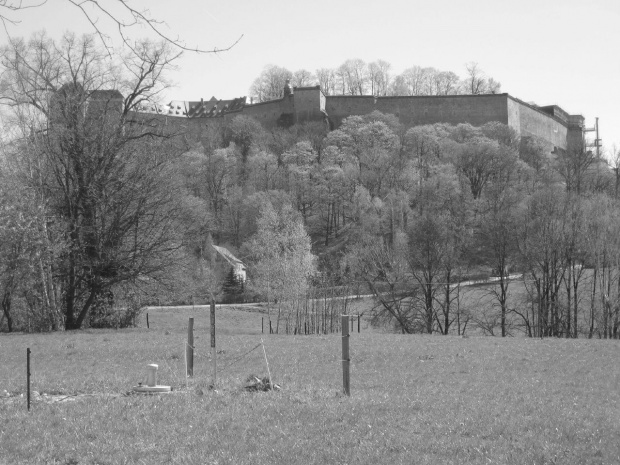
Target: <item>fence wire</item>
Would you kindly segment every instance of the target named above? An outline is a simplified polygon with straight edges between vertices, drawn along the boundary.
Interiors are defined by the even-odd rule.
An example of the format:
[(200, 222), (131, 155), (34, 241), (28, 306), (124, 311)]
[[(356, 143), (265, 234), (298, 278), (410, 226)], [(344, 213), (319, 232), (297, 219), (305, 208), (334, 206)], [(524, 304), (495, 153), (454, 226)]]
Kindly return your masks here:
[[(262, 342), (255, 346), (239, 356), (229, 361), (224, 360), (225, 365), (223, 366), (218, 365), (216, 373), (220, 373), (224, 370), (229, 368), (238, 362), (263, 345)], [(185, 342), (185, 346), (191, 348), (194, 352), (194, 356), (199, 356), (207, 358), (210, 358), (210, 354), (206, 354), (198, 351), (197, 352), (195, 346), (190, 345), (188, 342)]]

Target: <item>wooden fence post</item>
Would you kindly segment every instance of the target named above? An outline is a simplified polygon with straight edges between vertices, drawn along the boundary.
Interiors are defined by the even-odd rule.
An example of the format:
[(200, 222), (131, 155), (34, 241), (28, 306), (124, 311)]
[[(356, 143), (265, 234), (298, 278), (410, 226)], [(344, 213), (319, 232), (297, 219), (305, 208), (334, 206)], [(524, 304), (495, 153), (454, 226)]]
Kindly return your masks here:
[(357, 317), (357, 332), (360, 333), (360, 315), (358, 312)]
[(194, 318), (190, 316), (188, 324), (188, 332), (186, 350), (187, 369), (186, 376), (189, 377), (193, 377), (193, 372), (194, 350), (194, 339), (193, 334)]
[(350, 369), (349, 346), (349, 341), (350, 337), (349, 332), (349, 315), (342, 315), (341, 325), (342, 329), (342, 357), (343, 379), (343, 391), (345, 395), (350, 396)]
[(217, 367), (216, 357), (217, 353), (216, 351), (215, 328), (215, 301), (213, 297), (211, 298), (210, 307), (211, 345), (213, 366), (213, 373), (212, 377), (213, 381), (212, 384), (214, 390), (216, 385)]
[(147, 329), (149, 329), (149, 315), (147, 311), (146, 315), (146, 319)]

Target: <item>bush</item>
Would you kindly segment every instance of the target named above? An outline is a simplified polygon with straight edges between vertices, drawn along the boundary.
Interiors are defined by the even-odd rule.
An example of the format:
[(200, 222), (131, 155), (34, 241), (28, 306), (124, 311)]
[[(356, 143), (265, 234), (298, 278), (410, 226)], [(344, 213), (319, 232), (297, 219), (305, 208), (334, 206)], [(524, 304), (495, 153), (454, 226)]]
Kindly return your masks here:
[(110, 289), (106, 294), (99, 296), (92, 305), (89, 314), (89, 326), (92, 328), (125, 328), (135, 326), (138, 318), (144, 309), (141, 303), (141, 299), (135, 293), (130, 291), (116, 298)]

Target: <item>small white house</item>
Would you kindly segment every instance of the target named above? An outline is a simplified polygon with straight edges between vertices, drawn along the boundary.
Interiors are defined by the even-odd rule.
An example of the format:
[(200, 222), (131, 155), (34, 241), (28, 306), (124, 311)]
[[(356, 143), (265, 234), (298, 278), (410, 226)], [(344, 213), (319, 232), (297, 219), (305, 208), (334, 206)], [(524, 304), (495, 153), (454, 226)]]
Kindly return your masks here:
[(231, 265), (236, 276), (241, 282), (246, 283), (246, 267), (244, 263), (233, 255), (228, 249), (214, 245), (212, 245), (215, 250)]

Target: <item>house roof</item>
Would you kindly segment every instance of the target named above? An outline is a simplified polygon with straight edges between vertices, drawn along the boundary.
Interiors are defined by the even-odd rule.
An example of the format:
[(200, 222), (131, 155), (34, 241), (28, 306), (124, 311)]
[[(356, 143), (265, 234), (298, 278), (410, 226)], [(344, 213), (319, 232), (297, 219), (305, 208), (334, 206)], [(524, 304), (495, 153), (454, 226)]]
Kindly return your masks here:
[(219, 100), (213, 97), (207, 101), (171, 101), (168, 106), (168, 110), (167, 114), (173, 116), (182, 116), (190, 118), (207, 118), (221, 116), (226, 113), (242, 110), (246, 103), (246, 97), (242, 97), (229, 100)]
[(235, 257), (228, 249), (214, 245), (211, 246), (224, 258), (233, 266), (238, 265), (244, 265), (242, 261)]

